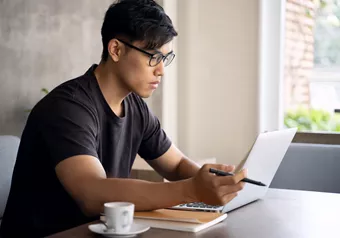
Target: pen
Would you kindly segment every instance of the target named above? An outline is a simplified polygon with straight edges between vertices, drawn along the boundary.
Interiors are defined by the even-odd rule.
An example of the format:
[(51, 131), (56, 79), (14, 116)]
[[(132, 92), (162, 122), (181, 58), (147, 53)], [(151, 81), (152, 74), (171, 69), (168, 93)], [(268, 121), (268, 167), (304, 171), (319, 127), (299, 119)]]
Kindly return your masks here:
[[(231, 173), (230, 173), (214, 169), (215, 168), (210, 168), (209, 171), (211, 173), (213, 173), (217, 175), (218, 176), (232, 176), (235, 174)], [(267, 186), (261, 182), (253, 180), (248, 178), (245, 178), (240, 181), (245, 182), (260, 186)]]

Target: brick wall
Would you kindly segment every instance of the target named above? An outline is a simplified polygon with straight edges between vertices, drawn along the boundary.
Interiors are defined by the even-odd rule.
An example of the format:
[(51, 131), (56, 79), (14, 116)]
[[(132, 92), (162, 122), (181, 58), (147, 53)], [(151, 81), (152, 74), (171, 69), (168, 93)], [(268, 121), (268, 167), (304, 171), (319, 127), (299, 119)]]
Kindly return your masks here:
[[(314, 45), (313, 32), (314, 22), (313, 18), (314, 12), (314, 7), (313, 0), (287, 0), (286, 7), (285, 50), (284, 87), (284, 103), (285, 109), (295, 108), (300, 105), (309, 107), (310, 100), (309, 85), (309, 77), (313, 69), (314, 51)], [(307, 13), (307, 10), (311, 15), (310, 17)]]

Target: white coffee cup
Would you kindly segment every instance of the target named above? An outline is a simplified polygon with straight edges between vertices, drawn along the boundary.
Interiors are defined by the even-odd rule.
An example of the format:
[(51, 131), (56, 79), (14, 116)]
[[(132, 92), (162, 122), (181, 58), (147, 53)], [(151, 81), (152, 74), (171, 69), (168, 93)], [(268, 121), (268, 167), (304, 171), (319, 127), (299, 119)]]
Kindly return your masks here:
[(105, 222), (106, 225), (109, 230), (111, 229), (115, 231), (116, 232), (122, 233), (127, 232), (130, 230), (133, 223), (134, 210), (135, 206), (133, 203), (123, 202), (110, 202), (104, 204)]

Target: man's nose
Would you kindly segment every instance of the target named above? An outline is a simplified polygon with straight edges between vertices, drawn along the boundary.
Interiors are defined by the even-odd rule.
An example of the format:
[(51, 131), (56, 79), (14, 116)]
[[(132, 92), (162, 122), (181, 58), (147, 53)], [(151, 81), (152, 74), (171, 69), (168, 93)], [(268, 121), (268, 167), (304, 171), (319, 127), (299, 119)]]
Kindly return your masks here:
[(164, 74), (164, 64), (163, 60), (157, 65), (156, 65), (154, 73), (155, 76), (163, 76)]

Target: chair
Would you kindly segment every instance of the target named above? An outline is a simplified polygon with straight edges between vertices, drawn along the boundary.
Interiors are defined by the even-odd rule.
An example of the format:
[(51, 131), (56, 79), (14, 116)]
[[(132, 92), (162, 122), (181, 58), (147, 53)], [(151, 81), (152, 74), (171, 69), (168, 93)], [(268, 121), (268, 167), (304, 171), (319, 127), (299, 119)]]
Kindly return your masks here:
[(292, 143), (289, 148), (271, 183), (270, 187), (275, 188), (312, 191), (336, 193), (340, 193), (340, 175), (339, 171), (340, 165), (340, 145), (318, 144), (314, 144)]
[(5, 208), (10, 188), (12, 175), (13, 170), (19, 146), (20, 140), (18, 137), (12, 136), (0, 136), (0, 224), (1, 226), (1, 222)]

